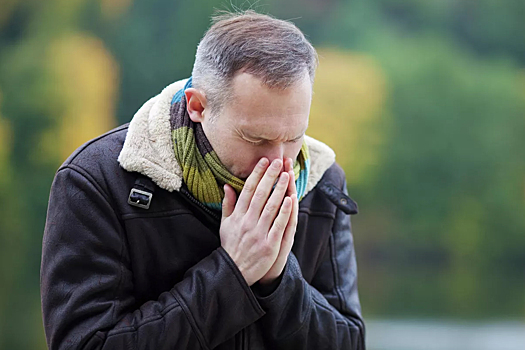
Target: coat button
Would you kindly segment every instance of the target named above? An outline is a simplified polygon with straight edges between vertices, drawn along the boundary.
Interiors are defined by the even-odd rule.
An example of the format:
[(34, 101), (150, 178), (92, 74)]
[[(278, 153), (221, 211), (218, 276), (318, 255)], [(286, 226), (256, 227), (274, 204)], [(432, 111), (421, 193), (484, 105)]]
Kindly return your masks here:
[(348, 202), (346, 198), (341, 198), (340, 201), (341, 204), (346, 205), (348, 204)]

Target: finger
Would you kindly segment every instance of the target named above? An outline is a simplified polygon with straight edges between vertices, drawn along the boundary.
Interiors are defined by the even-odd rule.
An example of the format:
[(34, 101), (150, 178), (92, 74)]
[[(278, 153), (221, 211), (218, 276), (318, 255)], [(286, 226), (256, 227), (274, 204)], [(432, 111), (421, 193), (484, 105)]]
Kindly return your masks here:
[(295, 175), (293, 169), (293, 160), (290, 158), (286, 158), (285, 161), (285, 171), (290, 174), (290, 181), (287, 193), (287, 196), (291, 196), (292, 194), (296, 193), (295, 186)]
[(243, 188), (239, 196), (236, 208), (238, 210), (242, 213), (246, 213), (249, 207), (252, 198), (255, 191), (269, 164), (268, 159), (263, 157), (259, 161), (250, 175), (247, 179)]
[(292, 200), (287, 196), (284, 200), (277, 217), (274, 221), (272, 226), (268, 234), (268, 240), (279, 245), (280, 246), (282, 238), (291, 214), (292, 210)]
[(293, 171), (293, 160), (290, 158), (286, 158), (285, 163), (285, 170), (286, 172)]
[(286, 196), (292, 196), (292, 195), (297, 193), (295, 181), (294, 171), (290, 171), (288, 172), (289, 176), (289, 180), (287, 190)]
[(289, 198), (293, 199), (292, 200), (292, 211), (287, 225), (281, 241), (281, 244), (277, 259), (274, 264), (275, 267), (280, 269), (279, 272), (281, 272), (285, 265), (289, 254), (292, 248), (296, 231), (298, 215), (298, 207), (299, 207), (297, 198), (298, 197), (294, 196)]
[(221, 221), (228, 217), (232, 214), (235, 207), (236, 194), (234, 189), (230, 186), (230, 185), (226, 184), (224, 185), (224, 189), (225, 195), (222, 204), (222, 217)]
[[(293, 162), (291, 158), (286, 158), (285, 161), (285, 171), (293, 176), (290, 177), (293, 179), (294, 179), (293, 168)], [(290, 190), (289, 192), (288, 190), (287, 195), (291, 195), (292, 194)]]
[(288, 159), (290, 158), (283, 158), (283, 167), (282, 171), (284, 172), (288, 172), (289, 170), (289, 164)]
[(263, 210), (258, 223), (263, 230), (267, 232), (272, 224), (283, 202), (285, 195), (289, 182), (289, 174), (285, 173), (281, 173), (279, 180), (276, 185), (272, 193)]
[(287, 170), (290, 175), (290, 181), (287, 193), (287, 195), (291, 197), (292, 195), (297, 193), (295, 181), (295, 174), (293, 168), (293, 162), (291, 158), (288, 158), (287, 161), (288, 161), (289, 169)]
[(259, 219), (261, 212), (267, 201), (274, 184), (281, 172), (282, 166), (282, 160), (276, 158), (267, 169), (264, 175), (258, 184), (254, 194), (249, 205), (247, 214), (248, 214)]
[(286, 227), (285, 233), (284, 233), (282, 242), (281, 249), (287, 251), (286, 256), (287, 256), (292, 247), (297, 226), (298, 218), (298, 212), (299, 206), (298, 199), (296, 193), (290, 197), (292, 201), (292, 210), (290, 218)]

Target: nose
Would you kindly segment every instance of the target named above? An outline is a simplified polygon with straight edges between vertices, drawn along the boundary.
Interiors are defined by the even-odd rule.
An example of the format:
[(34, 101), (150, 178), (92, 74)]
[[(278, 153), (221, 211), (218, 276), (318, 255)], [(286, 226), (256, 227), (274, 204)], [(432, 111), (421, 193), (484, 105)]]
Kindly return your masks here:
[(278, 145), (273, 145), (269, 148), (266, 150), (265, 155), (271, 163), (272, 161), (276, 159), (281, 159), (283, 162), (284, 154), (284, 148), (283, 144), (276, 144)]

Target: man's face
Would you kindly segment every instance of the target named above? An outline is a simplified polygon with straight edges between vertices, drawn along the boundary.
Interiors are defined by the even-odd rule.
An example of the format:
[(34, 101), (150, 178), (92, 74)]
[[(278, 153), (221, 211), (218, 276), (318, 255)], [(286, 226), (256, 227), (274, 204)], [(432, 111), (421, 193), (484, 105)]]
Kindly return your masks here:
[(270, 162), (275, 159), (291, 158), (295, 160), (302, 146), (304, 135), (308, 125), (308, 118), (310, 110), (312, 89), (309, 77), (305, 72), (305, 78), (284, 90), (271, 89), (263, 85), (259, 79), (248, 73), (239, 73), (233, 78), (232, 91), (232, 99), (226, 102), (219, 115), (210, 121), (210, 117), (204, 117), (202, 121), (203, 130), (224, 166), (234, 175), (242, 179), (247, 179), (261, 157), (267, 157)]

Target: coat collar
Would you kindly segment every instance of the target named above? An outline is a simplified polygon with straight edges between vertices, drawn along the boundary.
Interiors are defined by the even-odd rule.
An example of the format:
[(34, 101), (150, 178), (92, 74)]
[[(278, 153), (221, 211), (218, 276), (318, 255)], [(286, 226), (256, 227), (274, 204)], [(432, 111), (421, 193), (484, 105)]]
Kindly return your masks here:
[[(170, 84), (164, 88), (161, 93), (147, 101), (136, 113), (130, 123), (123, 148), (118, 158), (119, 164), (127, 171), (140, 173), (150, 178), (160, 187), (171, 192), (180, 190), (182, 183), (182, 170), (175, 157), (171, 135), (170, 120), (170, 110), (172, 97), (178, 91), (183, 88), (187, 79)], [(332, 149), (323, 143), (306, 135), (306, 142), (309, 148), (311, 167), (305, 195), (314, 188), (325, 172), (335, 161), (335, 154)]]

